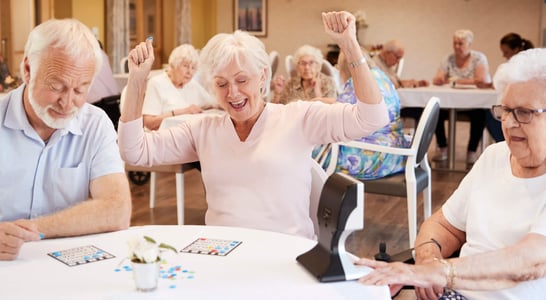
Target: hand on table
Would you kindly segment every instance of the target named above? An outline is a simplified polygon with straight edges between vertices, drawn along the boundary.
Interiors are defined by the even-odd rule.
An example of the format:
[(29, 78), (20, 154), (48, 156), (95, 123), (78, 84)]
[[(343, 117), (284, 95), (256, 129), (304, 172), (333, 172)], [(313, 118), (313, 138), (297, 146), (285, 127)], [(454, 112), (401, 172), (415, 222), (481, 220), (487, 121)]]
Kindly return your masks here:
[(428, 263), (421, 265), (412, 265), (399, 262), (394, 262), (390, 263), (363, 258), (355, 264), (367, 266), (374, 269), (371, 273), (359, 279), (359, 282), (369, 285), (389, 285), (392, 294), (396, 292), (400, 289), (402, 285), (410, 285), (416, 287), (416, 293), (419, 299), (438, 299), (438, 295), (442, 293), (442, 290), (440, 282), (445, 279), (444, 271), (441, 265), (434, 263)]
[(12, 260), (16, 259), (23, 244), (28, 241), (36, 241), (41, 239), (40, 233), (38, 232), (37, 227), (32, 221), (26, 220), (18, 220), (14, 222), (0, 222), (0, 260)]

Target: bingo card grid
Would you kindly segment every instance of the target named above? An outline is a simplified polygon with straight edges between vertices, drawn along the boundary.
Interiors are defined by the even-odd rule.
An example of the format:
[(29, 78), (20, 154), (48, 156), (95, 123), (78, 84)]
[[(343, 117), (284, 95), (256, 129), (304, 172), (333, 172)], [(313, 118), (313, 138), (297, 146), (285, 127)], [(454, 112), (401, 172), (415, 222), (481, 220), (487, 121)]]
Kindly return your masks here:
[(89, 245), (64, 250), (56, 251), (47, 254), (68, 266), (74, 266), (81, 265), (93, 262), (114, 258), (115, 256), (95, 246)]
[(190, 244), (181, 250), (180, 252), (186, 253), (203, 254), (207, 255), (224, 256), (228, 255), (230, 252), (242, 243), (242, 241), (230, 240), (216, 239), (202, 238), (198, 238)]

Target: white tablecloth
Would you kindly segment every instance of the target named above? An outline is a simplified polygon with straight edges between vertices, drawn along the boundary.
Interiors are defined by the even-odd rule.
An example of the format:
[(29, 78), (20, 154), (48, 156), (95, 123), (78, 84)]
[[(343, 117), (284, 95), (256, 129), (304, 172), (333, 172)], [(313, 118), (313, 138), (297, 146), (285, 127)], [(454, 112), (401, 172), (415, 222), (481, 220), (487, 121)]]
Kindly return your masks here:
[[(390, 299), (387, 286), (366, 286), (354, 281), (331, 283), (320, 283), (296, 261), (296, 257), (313, 247), (317, 242), (294, 236), (264, 231), (229, 227), (199, 226), (147, 226), (131, 228), (125, 231), (71, 238), (55, 239), (28, 243), (24, 245), (18, 259), (14, 261), (0, 261), (1, 299), (329, 299)], [(168, 266), (179, 266), (190, 271), (193, 277), (170, 279), (159, 278), (159, 288), (151, 293), (136, 293), (131, 271), (116, 271), (128, 252), (126, 240), (146, 234), (159, 242), (165, 242), (180, 250), (200, 237), (243, 241), (240, 245), (226, 256), (215, 256), (183, 253), (171, 254), (166, 257)], [(86, 245), (93, 245), (116, 256), (115, 258), (72, 267), (67, 266), (51, 257), (47, 253)]]
[(492, 105), (497, 104), (498, 92), (493, 89), (488, 89), (454, 88), (445, 84), (444, 86), (433, 86), (414, 88), (400, 88), (397, 90), (400, 97), (401, 107), (424, 107), (430, 98), (434, 96), (438, 97), (440, 100), (440, 106), (443, 108), (468, 109), (473, 108), (484, 108), (489, 109)]
[(449, 117), (448, 142), (448, 170), (455, 170), (455, 160), (456, 110), (472, 109), (477, 108), (489, 109), (498, 102), (498, 92), (493, 89), (482, 89), (463, 87), (452, 87), (448, 85), (438, 86), (433, 86), (414, 88), (401, 88), (397, 90), (400, 98), (401, 107), (424, 107), (430, 98), (436, 95), (440, 100), (440, 107), (445, 108), (450, 110)]

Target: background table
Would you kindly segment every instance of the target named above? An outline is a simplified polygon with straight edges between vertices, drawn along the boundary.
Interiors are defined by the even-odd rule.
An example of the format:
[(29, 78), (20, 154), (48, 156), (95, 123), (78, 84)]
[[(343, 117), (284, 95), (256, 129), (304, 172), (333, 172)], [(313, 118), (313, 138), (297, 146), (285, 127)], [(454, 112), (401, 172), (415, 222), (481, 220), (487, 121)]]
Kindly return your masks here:
[(455, 166), (455, 156), (456, 110), (475, 109), (479, 108), (486, 109), (490, 109), (492, 105), (496, 104), (498, 100), (498, 92), (493, 89), (462, 88), (455, 88), (448, 85), (442, 86), (434, 86), (414, 88), (400, 88), (397, 90), (400, 98), (401, 107), (424, 107), (430, 98), (436, 95), (440, 100), (440, 107), (449, 109), (448, 140), (448, 170), (454, 170)]
[[(366, 286), (354, 281), (331, 283), (320, 283), (296, 261), (296, 257), (313, 247), (317, 242), (304, 238), (266, 231), (228, 227), (204, 226), (145, 226), (131, 228), (125, 231), (71, 238), (55, 239), (28, 243), (24, 245), (18, 259), (14, 261), (0, 261), (1, 294), (3, 299), (330, 299), (390, 299), (387, 286)], [(159, 288), (154, 292), (145, 294), (136, 292), (131, 272), (123, 270), (119, 272), (115, 271), (128, 252), (126, 241), (146, 234), (159, 242), (165, 242), (180, 250), (198, 238), (202, 237), (243, 241), (240, 245), (226, 256), (214, 256), (188, 253), (170, 254), (166, 257), (169, 265), (179, 265), (194, 272), (194, 279), (159, 279)], [(47, 253), (85, 245), (94, 245), (116, 256), (116, 258), (70, 267), (48, 256)]]

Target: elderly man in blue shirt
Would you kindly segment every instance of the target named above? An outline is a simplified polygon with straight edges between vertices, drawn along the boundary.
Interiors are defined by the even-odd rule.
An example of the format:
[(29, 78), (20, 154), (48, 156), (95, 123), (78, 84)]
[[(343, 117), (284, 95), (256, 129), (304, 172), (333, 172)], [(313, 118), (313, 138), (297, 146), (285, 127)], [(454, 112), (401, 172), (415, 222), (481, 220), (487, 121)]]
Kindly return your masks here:
[(87, 27), (77, 20), (48, 20), (33, 29), (28, 38), (21, 67), (24, 84), (0, 100), (0, 166), (0, 260), (14, 260), (25, 242), (48, 238), (81, 235), (125, 229), (130, 225), (131, 207), (130, 191), (116, 140), (116, 134), (111, 122), (102, 110), (86, 103), (88, 90), (101, 64), (101, 50), (95, 38)]

